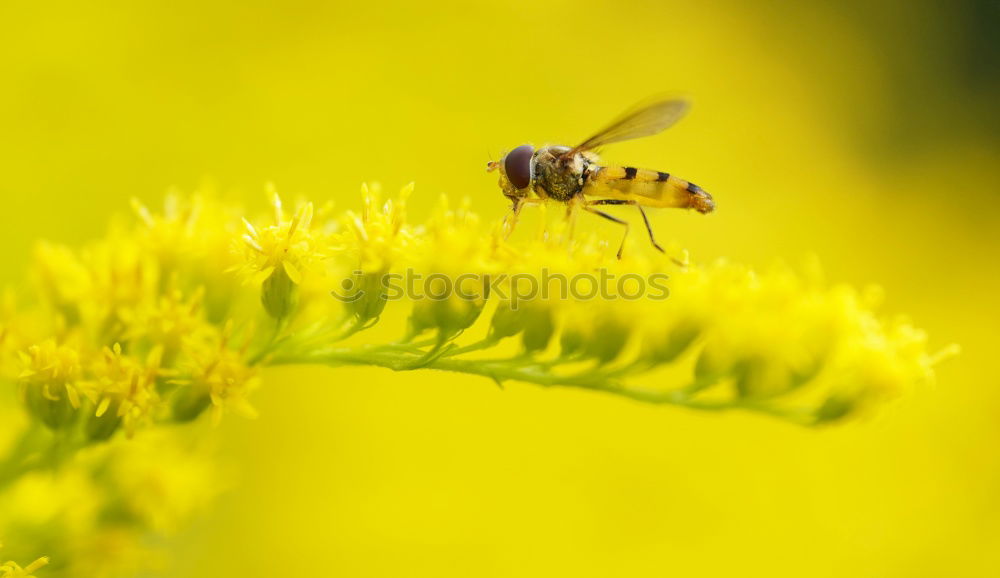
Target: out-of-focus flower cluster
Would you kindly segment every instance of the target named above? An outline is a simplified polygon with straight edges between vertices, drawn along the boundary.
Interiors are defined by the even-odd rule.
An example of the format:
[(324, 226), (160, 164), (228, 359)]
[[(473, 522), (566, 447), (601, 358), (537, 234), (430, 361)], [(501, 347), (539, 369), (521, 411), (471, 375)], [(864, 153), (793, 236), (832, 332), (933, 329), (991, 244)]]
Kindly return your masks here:
[(213, 499), (225, 485), (202, 441), (167, 429), (148, 430), (131, 440), (123, 436), (77, 450), (71, 459), (66, 459), (56, 468), (39, 468), (24, 472), (15, 479), (8, 481), (0, 495), (0, 529), (7, 538), (8, 548), (20, 558), (29, 559), (39, 551), (48, 554), (44, 576), (128, 576), (165, 566), (166, 558), (154, 545), (152, 538), (170, 535), (189, 521), (192, 516), (207, 509)]
[[(169, 199), (161, 212), (135, 202), (133, 225), (113, 227), (105, 239), (79, 249), (39, 244), (27, 291), (0, 293), (0, 375), (16, 389), (22, 413), (7, 408), (0, 420), (11, 425), (0, 475), (0, 534), (18, 537), (25, 560), (37, 551), (52, 555), (51, 575), (118, 576), (148, 559), (144, 536), (177, 527), (217, 492), (218, 480), (189, 433), (195, 426), (177, 427), (206, 415), (216, 422), (227, 410), (252, 417), (251, 393), (259, 385), (261, 368), (279, 363), (367, 364), (405, 370), (429, 367), (506, 381), (588, 389), (642, 401), (710, 410), (738, 408), (764, 412), (805, 424), (832, 422), (861, 412), (931, 379), (937, 356), (928, 353), (926, 336), (902, 319), (884, 319), (875, 312), (878, 292), (826, 285), (815, 266), (798, 271), (779, 266), (761, 273), (726, 261), (698, 266), (636, 248), (617, 261), (614, 248), (561, 221), (506, 241), (499, 227), (483, 223), (466, 204), (442, 202), (425, 224), (406, 222), (407, 189), (386, 201), (366, 187), (361, 211), (338, 214), (305, 202), (286, 209), (275, 194), (273, 217), (258, 220), (211, 198)], [(352, 337), (393, 316), (400, 334), (376, 344)], [(402, 278), (419, 277), (418, 292), (390, 290)], [(40, 565), (24, 567), (0, 566), (0, 576), (25, 576)]]

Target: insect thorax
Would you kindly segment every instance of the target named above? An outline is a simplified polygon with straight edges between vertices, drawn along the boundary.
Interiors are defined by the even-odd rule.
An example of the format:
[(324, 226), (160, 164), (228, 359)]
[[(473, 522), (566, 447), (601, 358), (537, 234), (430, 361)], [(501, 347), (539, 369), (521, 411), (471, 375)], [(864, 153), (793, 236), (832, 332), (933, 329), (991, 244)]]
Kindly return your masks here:
[(539, 149), (535, 154), (534, 179), (534, 186), (537, 193), (541, 196), (547, 197), (557, 201), (568, 201), (581, 192), (585, 183), (589, 161), (581, 154), (576, 154), (571, 158), (563, 160), (562, 155), (571, 149), (564, 146), (550, 146)]

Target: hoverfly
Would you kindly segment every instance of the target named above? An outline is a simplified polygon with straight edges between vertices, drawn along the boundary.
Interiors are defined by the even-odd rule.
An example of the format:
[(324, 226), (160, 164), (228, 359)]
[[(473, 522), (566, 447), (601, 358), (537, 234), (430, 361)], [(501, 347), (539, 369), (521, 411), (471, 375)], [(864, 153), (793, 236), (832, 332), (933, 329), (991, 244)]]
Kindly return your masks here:
[(567, 219), (577, 207), (624, 226), (626, 230), (617, 254), (620, 260), (629, 231), (629, 222), (595, 208), (610, 205), (635, 205), (642, 217), (652, 244), (658, 251), (665, 252), (656, 241), (643, 207), (668, 207), (692, 209), (704, 214), (714, 211), (715, 205), (712, 197), (698, 186), (665, 172), (622, 166), (601, 165), (595, 149), (605, 145), (657, 134), (677, 122), (689, 108), (688, 101), (680, 99), (657, 99), (629, 110), (602, 130), (575, 147), (552, 145), (536, 149), (528, 144), (519, 146), (504, 155), (500, 161), (490, 161), (486, 167), (489, 172), (500, 170), (499, 184), (504, 195), (513, 202), (512, 211), (505, 222), (507, 236), (513, 231), (523, 207), (551, 200), (567, 204)]

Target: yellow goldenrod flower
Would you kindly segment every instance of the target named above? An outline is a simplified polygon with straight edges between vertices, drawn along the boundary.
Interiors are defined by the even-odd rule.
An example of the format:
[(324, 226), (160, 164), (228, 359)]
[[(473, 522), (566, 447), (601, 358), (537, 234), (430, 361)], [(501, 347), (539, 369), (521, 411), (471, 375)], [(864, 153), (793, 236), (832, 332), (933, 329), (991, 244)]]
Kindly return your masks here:
[(133, 208), (140, 221), (135, 233), (136, 243), (155, 258), (160, 270), (160, 291), (168, 293), (183, 292), (186, 296), (200, 291), (207, 318), (218, 322), (229, 312), (238, 293), (239, 281), (227, 272), (240, 267), (242, 260), (232, 249), (234, 239), (243, 227), (240, 221), (240, 211), (204, 195), (197, 195), (189, 199), (169, 194), (164, 204), (162, 214), (154, 212), (134, 199)]
[(137, 242), (145, 251), (154, 256), (160, 265), (163, 281), (169, 280), (173, 272), (185, 266), (185, 258), (193, 250), (197, 250), (206, 236), (211, 236), (213, 232), (204, 230), (200, 225), (203, 212), (206, 208), (204, 199), (198, 195), (187, 201), (172, 193), (165, 198), (163, 212), (156, 214), (136, 199), (132, 199), (132, 208), (144, 227), (138, 229), (135, 236)]
[(413, 234), (406, 224), (406, 202), (414, 188), (412, 182), (404, 188), (395, 200), (388, 200), (382, 203), (377, 189), (373, 191), (366, 183), (362, 188), (363, 209), (360, 215), (350, 210), (343, 217), (343, 232), (338, 236), (339, 244), (337, 251), (345, 256), (353, 270), (342, 282), (343, 298), (349, 306), (358, 327), (378, 318), (382, 313), (386, 305), (385, 287), (386, 275), (403, 254), (413, 239)]
[(135, 242), (133, 233), (114, 228), (107, 239), (88, 248), (83, 253), (82, 258), (90, 274), (91, 290), (84, 305), (85, 311), (89, 311), (98, 330), (98, 337), (108, 344), (123, 340), (128, 329), (126, 318), (129, 312), (140, 307), (157, 293), (161, 284), (161, 272), (157, 260)]
[(18, 378), (22, 399), (32, 414), (50, 428), (57, 429), (70, 423), (76, 410), (81, 404), (81, 363), (78, 351), (70, 346), (57, 344), (54, 340), (48, 340), (40, 344), (29, 347), (26, 352), (21, 353), (23, 369)]
[(324, 257), (326, 234), (313, 228), (314, 209), (312, 203), (303, 203), (289, 220), (286, 216), (280, 198), (275, 192), (273, 202), (275, 224), (258, 228), (246, 219), (242, 220), (247, 231), (243, 236), (245, 262), (242, 268), (246, 276), (256, 284), (261, 284), (261, 301), (270, 316), (279, 320), (287, 318), (296, 308), (298, 297), (298, 286), (302, 283), (304, 272)]
[(415, 335), (427, 330), (437, 331), (439, 339), (447, 340), (468, 328), (477, 320), (488, 298), (489, 280), (498, 269), (495, 243), (482, 243), (481, 226), (478, 216), (469, 210), (469, 200), (465, 199), (460, 207), (451, 210), (447, 198), (442, 197), (437, 210), (425, 227), (417, 230), (404, 264), (424, 273), (425, 291), (415, 300), (410, 318), (410, 329)]
[(140, 342), (148, 348), (161, 349), (163, 358), (168, 365), (182, 354), (184, 342), (194, 340), (212, 331), (212, 327), (205, 318), (202, 308), (204, 296), (203, 287), (199, 286), (188, 295), (176, 289), (164, 291), (158, 299), (145, 303), (135, 310), (128, 312), (122, 317), (127, 329), (124, 339), (128, 342)]
[(133, 436), (138, 426), (151, 420), (161, 403), (156, 386), (157, 378), (165, 372), (161, 367), (162, 347), (158, 346), (151, 350), (144, 362), (123, 354), (121, 345), (116, 343), (113, 347), (103, 349), (101, 358), (92, 370), (87, 394), (97, 407), (85, 426), (91, 439), (105, 439), (111, 436), (121, 423), (129, 437)]
[(227, 327), (217, 339), (215, 347), (205, 343), (197, 353), (192, 353), (190, 362), (178, 370), (183, 377), (172, 381), (181, 388), (174, 397), (174, 415), (178, 420), (185, 421), (197, 417), (201, 412), (210, 407), (213, 421), (217, 423), (225, 411), (229, 410), (245, 417), (253, 418), (258, 414), (249, 401), (249, 395), (259, 384), (259, 370), (248, 363), (246, 346), (236, 351), (229, 347), (231, 329)]
[(360, 215), (348, 210), (344, 217), (345, 231), (340, 237), (346, 251), (356, 257), (359, 269), (363, 271), (386, 271), (403, 255), (412, 238), (412, 234), (406, 227), (406, 203), (415, 188), (412, 183), (404, 187), (397, 198), (381, 202), (378, 190), (372, 190), (367, 184), (362, 187), (363, 210)]
[(284, 270), (294, 283), (301, 283), (301, 270), (313, 260), (321, 256), (317, 245), (311, 230), (313, 213), (313, 203), (305, 203), (298, 209), (290, 220), (286, 218), (281, 199), (275, 193), (273, 203), (275, 214), (275, 224), (259, 228), (254, 227), (249, 221), (244, 219), (244, 224), (247, 230), (243, 237), (245, 243), (248, 268), (253, 271), (258, 281), (263, 281), (275, 270), (280, 268)]

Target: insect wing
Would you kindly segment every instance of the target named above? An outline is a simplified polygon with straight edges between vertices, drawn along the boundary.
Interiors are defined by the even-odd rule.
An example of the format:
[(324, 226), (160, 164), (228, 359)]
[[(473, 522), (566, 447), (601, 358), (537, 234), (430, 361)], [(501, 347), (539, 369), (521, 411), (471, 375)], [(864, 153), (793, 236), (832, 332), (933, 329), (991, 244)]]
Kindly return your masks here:
[(570, 157), (579, 152), (593, 149), (613, 143), (654, 135), (666, 129), (676, 123), (688, 110), (689, 104), (687, 100), (674, 98), (672, 99), (658, 99), (638, 105), (623, 114), (605, 128), (566, 153), (563, 157)]

